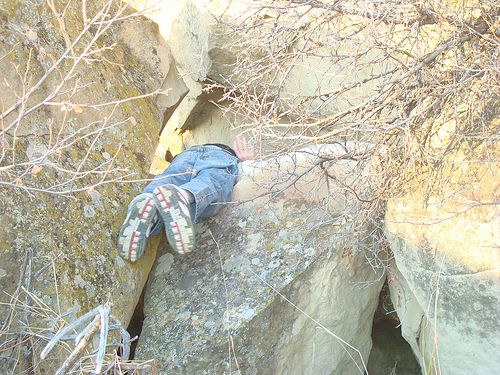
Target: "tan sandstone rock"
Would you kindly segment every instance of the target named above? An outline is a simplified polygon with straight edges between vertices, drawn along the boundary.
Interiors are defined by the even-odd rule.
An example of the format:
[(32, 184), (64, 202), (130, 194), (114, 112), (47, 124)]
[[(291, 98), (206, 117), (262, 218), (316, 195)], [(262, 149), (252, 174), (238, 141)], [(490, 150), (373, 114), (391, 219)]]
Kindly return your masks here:
[[(417, 185), (407, 186), (407, 193), (399, 198), (390, 200), (387, 209), (387, 232), (397, 265), (394, 281), (391, 285), (391, 298), (401, 320), (403, 336), (410, 344), (421, 365), (422, 373), (465, 374), (479, 373), (484, 374), (496, 373), (500, 359), (497, 348), (500, 344), (500, 302), (500, 220), (497, 206), (480, 202), (499, 202), (498, 164), (473, 162), (461, 163), (457, 160), (442, 190), (426, 191)], [(456, 191), (452, 198), (443, 199), (443, 191)], [(498, 149), (493, 147), (489, 151), (493, 158), (498, 158)]]

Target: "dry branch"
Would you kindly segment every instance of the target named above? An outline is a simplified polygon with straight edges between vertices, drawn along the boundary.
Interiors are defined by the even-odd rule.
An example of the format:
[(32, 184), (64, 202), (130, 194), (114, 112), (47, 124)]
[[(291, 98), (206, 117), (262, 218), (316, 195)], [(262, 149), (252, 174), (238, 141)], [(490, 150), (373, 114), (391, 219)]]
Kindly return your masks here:
[[(55, 24), (47, 27), (53, 38), (59, 37), (64, 43), (64, 49), (50, 45), (48, 38), (33, 38), (34, 31), (10, 23), (8, 27), (14, 31), (10, 37), (20, 41), (11, 49), (22, 56), (24, 45), (28, 46), (26, 60), (19, 59), (3, 68), (14, 71), (16, 75), (3, 81), (7, 90), (3, 93), (0, 117), (0, 185), (7, 188), (21, 189), (27, 193), (40, 192), (65, 195), (94, 188), (99, 185), (126, 180), (131, 176), (121, 160), (121, 144), (106, 160), (97, 151), (97, 144), (103, 140), (109, 132), (132, 120), (121, 115), (124, 105), (128, 102), (146, 99), (167, 93), (163, 90), (107, 101), (93, 102), (91, 97), (82, 97), (95, 84), (79, 72), (84, 65), (102, 63), (114, 65), (123, 70), (121, 66), (112, 62), (105, 56), (116, 47), (116, 42), (108, 42), (110, 30), (121, 22), (132, 19), (143, 13), (134, 11), (125, 3), (108, 0), (99, 5), (93, 4), (90, 8), (84, 0), (80, 5), (84, 21), (76, 30), (74, 26), (70, 29), (67, 25), (75, 18), (78, 4), (70, 1), (60, 2), (48, 0), (46, 4), (47, 10), (53, 16)], [(83, 113), (89, 118), (95, 118), (86, 124), (75, 124), (70, 121), (71, 115)], [(42, 111), (52, 119), (46, 124), (38, 124), (36, 130), (31, 129)], [(71, 160), (69, 155), (84, 152), (80, 161)], [(13, 55), (7, 52), (2, 59)]]

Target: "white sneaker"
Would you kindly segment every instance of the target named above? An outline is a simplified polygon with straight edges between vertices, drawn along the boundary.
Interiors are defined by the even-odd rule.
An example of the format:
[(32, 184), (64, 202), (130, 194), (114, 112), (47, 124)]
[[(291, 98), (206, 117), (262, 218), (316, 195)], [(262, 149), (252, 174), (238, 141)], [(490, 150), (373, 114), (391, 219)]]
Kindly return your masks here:
[(152, 228), (158, 219), (158, 212), (155, 206), (153, 195), (149, 194), (140, 194), (133, 199), (130, 203), (126, 218), (120, 230), (118, 241), (118, 252), (121, 257), (132, 262), (136, 261), (143, 254), (146, 243)]
[(168, 241), (171, 247), (177, 252), (181, 254), (185, 254), (192, 251), (195, 245), (195, 241), (194, 230), (190, 215), (190, 205), (177, 186), (168, 184), (157, 187), (153, 192), (154, 198), (156, 206), (163, 220)]

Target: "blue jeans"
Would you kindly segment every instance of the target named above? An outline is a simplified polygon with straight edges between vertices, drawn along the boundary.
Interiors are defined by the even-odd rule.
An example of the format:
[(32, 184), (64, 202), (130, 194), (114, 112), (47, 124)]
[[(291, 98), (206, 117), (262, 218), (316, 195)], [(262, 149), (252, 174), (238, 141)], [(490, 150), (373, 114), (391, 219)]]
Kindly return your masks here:
[[(177, 155), (169, 166), (162, 174), (155, 177), (145, 188), (142, 193), (152, 193), (156, 187), (166, 184), (171, 184), (188, 191), (194, 196), (194, 202), (191, 206), (191, 218), (193, 222), (199, 217), (211, 217), (218, 213), (231, 198), (237, 172), (238, 158), (230, 154), (219, 147), (210, 145), (192, 147)], [(163, 226), (161, 219), (152, 229), (151, 234), (157, 234)]]

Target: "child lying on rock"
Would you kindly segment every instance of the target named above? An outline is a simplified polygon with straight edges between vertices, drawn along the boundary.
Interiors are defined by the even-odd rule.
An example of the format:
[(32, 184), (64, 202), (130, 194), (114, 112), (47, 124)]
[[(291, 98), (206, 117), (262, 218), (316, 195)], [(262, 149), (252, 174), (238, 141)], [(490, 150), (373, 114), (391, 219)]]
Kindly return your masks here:
[(238, 162), (254, 159), (254, 149), (247, 144), (245, 137), (237, 137), (234, 143), (234, 149), (222, 144), (209, 144), (191, 147), (177, 155), (166, 170), (147, 185), (144, 190), (131, 201), (129, 205), (126, 218), (121, 228), (118, 239), (118, 253), (125, 259), (133, 262), (140, 258), (144, 250), (149, 235), (156, 235), (164, 226), (169, 244), (177, 252), (183, 254), (193, 251), (195, 244), (195, 238), (193, 223), (198, 217), (211, 217), (218, 213), (230, 199), (236, 178)]

